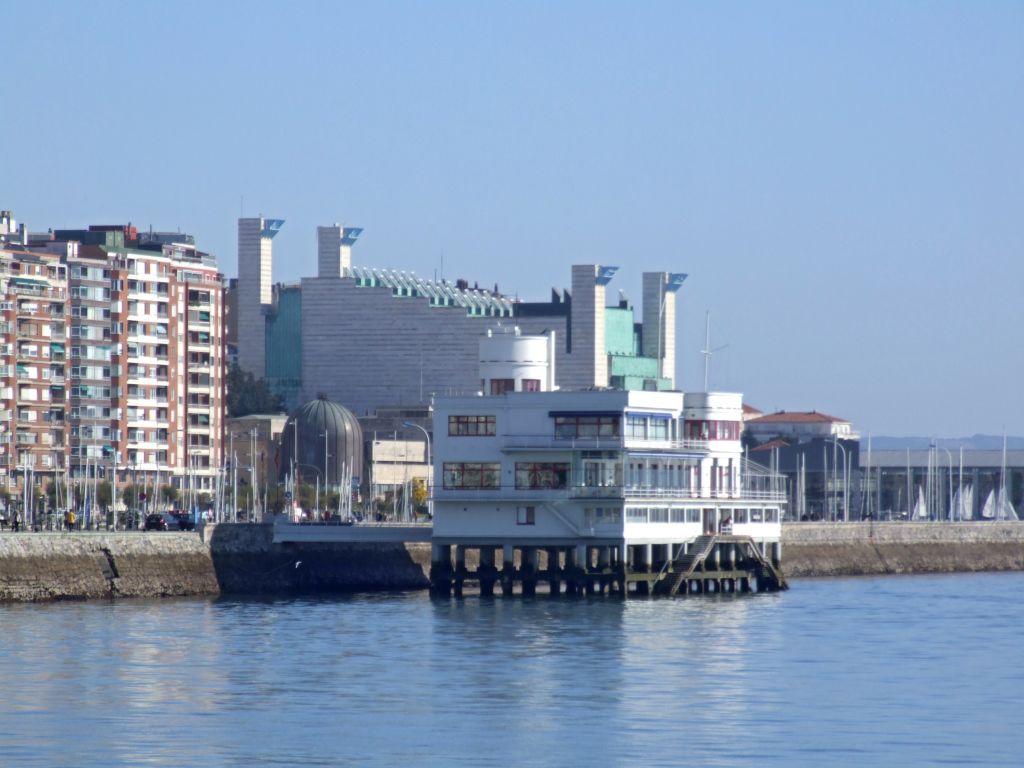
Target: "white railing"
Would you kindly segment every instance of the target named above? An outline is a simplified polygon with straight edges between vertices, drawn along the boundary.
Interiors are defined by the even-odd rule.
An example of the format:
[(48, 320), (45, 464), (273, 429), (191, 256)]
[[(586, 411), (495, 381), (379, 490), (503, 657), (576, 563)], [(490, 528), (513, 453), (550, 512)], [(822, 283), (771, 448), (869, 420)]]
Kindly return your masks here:
[(745, 500), (756, 501), (786, 501), (785, 491), (775, 490), (745, 490), (738, 492), (726, 490), (708, 490), (702, 491), (689, 488), (669, 488), (613, 485), (599, 486), (586, 486), (578, 485), (562, 488), (538, 489), (525, 489), (512, 486), (499, 486), (491, 488), (460, 489), (456, 488), (435, 488), (433, 498), (440, 501), (477, 500), (545, 501), (572, 498), (582, 499), (593, 498), (637, 499), (724, 500), (741, 503)]
[(568, 451), (577, 450), (620, 450), (627, 449), (648, 450), (709, 452), (710, 442), (702, 440), (655, 440), (620, 436), (602, 437), (563, 437), (547, 434), (545, 435), (502, 435), (503, 449), (563, 449)]

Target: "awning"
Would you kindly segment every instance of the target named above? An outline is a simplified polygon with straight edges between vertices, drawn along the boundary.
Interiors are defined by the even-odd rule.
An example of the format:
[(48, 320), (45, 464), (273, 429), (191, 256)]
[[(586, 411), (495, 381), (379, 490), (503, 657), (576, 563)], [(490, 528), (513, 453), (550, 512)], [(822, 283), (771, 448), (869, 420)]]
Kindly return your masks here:
[(580, 417), (622, 417), (622, 411), (591, 411), (553, 411), (549, 412), (549, 416), (553, 418), (564, 417), (569, 417), (573, 418)]
[(49, 283), (46, 281), (22, 277), (12, 277), (12, 282), (16, 285), (28, 287), (37, 287), (42, 288), (49, 287)]
[(676, 417), (670, 414), (651, 412), (627, 411), (625, 415), (633, 417), (643, 417), (652, 419), (667, 420), (671, 420)]

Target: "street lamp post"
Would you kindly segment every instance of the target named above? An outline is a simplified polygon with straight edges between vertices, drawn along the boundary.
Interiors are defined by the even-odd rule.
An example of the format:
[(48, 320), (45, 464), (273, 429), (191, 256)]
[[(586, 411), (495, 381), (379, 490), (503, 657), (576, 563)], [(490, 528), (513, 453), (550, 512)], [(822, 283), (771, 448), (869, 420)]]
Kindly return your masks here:
[(403, 426), (420, 430), (425, 435), (427, 453), (426, 454), (426, 462), (428, 466), (427, 486), (428, 500), (428, 512), (431, 519), (433, 519), (433, 500), (432, 487), (433, 469), (431, 447), (431, 441), (429, 432), (422, 426), (408, 421), (404, 421)]
[[(322, 480), (323, 474), (320, 468), (315, 465), (304, 463), (294, 462), (295, 471), (298, 476), (298, 468), (305, 467), (315, 472), (318, 480)], [(293, 482), (293, 492), (294, 494), (293, 501), (298, 503), (301, 485)], [(289, 520), (293, 519), (291, 512), (286, 509), (284, 513), (288, 515)]]
[(948, 463), (949, 510), (949, 522), (953, 522), (953, 485), (952, 480), (953, 468), (952, 455), (949, 449), (943, 446), (937, 446), (935, 447), (940, 448), (947, 453)]
[(325, 450), (324, 459), (324, 474), (323, 478), (325, 505), (326, 507), (329, 490), (329, 461), (330, 457), (328, 440), (329, 440), (330, 431), (326, 429), (323, 434)]
[[(831, 441), (834, 447), (842, 451), (844, 472), (843, 473), (843, 518), (844, 522), (848, 522), (848, 490), (849, 484), (848, 479), (848, 458), (846, 448), (842, 446), (837, 438), (833, 437)], [(837, 470), (837, 463), (835, 459), (835, 449), (833, 455), (833, 494), (835, 494), (835, 474)]]

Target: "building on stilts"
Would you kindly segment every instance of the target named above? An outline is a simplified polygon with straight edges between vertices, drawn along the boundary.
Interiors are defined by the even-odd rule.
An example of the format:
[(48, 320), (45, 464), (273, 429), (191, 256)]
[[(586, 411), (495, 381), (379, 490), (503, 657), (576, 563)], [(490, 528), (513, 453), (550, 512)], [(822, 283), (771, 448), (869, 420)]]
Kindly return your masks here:
[(680, 594), (777, 590), (785, 588), (781, 567), (781, 524), (786, 496), (783, 478), (744, 458), (741, 445), (742, 397), (739, 393), (617, 390), (599, 388), (555, 391), (508, 391), (500, 395), (437, 398), (434, 407), (433, 545), (431, 583), (434, 594), (462, 594), (468, 583), (490, 596), (498, 586), (504, 594), (563, 593)]

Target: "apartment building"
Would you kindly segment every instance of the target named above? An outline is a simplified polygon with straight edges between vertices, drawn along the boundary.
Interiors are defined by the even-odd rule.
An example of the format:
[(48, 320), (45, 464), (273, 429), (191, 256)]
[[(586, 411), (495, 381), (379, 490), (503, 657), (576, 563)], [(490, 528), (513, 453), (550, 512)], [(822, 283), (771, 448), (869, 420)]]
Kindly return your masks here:
[(99, 471), (105, 477), (116, 469), (119, 483), (162, 485), (207, 492), (213, 490), (221, 466), (224, 430), (224, 315), (222, 278), (212, 257), (196, 249), (190, 236), (165, 233), (138, 233), (134, 227), (118, 225), (56, 231), (48, 250), (65, 250), (70, 284), (69, 309), (70, 401), (68, 410), (71, 476)]
[(23, 489), (26, 481), (41, 488), (66, 466), (66, 428), (65, 345), (67, 294), (66, 268), (58, 254), (33, 252), (18, 245), (0, 247), (0, 409), (0, 484), (10, 491)]

